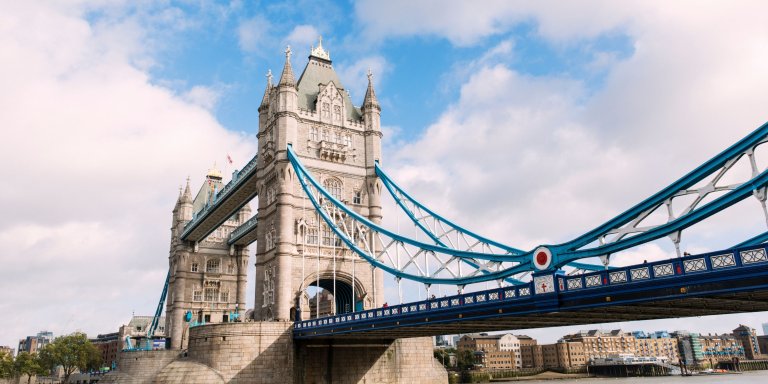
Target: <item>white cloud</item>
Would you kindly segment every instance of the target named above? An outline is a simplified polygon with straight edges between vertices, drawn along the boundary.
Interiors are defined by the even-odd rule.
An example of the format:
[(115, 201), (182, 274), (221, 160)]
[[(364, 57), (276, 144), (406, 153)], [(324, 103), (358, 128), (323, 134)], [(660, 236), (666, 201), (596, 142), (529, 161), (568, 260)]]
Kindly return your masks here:
[[(438, 35), (462, 46), (505, 30), (524, 14), (537, 23), (540, 33), (554, 44), (573, 44), (586, 37), (621, 28), (633, 42), (634, 52), (628, 59), (598, 58), (590, 65), (609, 70), (603, 87), (587, 92), (579, 80), (553, 76), (525, 76), (503, 63), (481, 57), (473, 62), (477, 67), (462, 85), (459, 100), (447, 107), (420, 139), (387, 153), (386, 169), (415, 197), (437, 211), (480, 233), (522, 249), (570, 240), (650, 196), (752, 131), (766, 120), (768, 73), (761, 64), (767, 61), (768, 28), (759, 18), (768, 11), (761, 3), (744, 3), (742, 7), (718, 7), (706, 2), (695, 12), (683, 10), (688, 3), (653, 10), (643, 4), (621, 4), (627, 9), (600, 8), (571, 4), (564, 7), (523, 6), (489, 3), (487, 8), (468, 15), (467, 20), (483, 19), (474, 25), (456, 19), (454, 14), (471, 13), (464, 5), (447, 4), (430, 19), (424, 12), (428, 5), (416, 4), (413, 14), (396, 21), (387, 11), (370, 2), (357, 7), (382, 16), (368, 30), (381, 36)], [(717, 222), (699, 225), (683, 233), (683, 249), (698, 252), (721, 249), (765, 230), (764, 216), (753, 198), (716, 217)], [(614, 256), (617, 266), (675, 255), (670, 240), (664, 239)], [(695, 330), (727, 332), (737, 325), (703, 317), (690, 326)], [(674, 329), (675, 319), (638, 325)]]
[(223, 93), (220, 88), (201, 86), (202, 85), (197, 85), (181, 95), (183, 99), (190, 103), (200, 106), (210, 111), (214, 110)]
[(361, 58), (352, 63), (348, 63), (342, 62), (335, 65), (336, 71), (344, 83), (344, 85), (350, 93), (354, 103), (362, 103), (367, 88), (368, 80), (368, 71), (372, 71), (374, 87), (377, 97), (381, 92), (378, 86), (389, 71), (393, 70), (392, 66), (387, 62), (386, 58), (377, 55), (375, 56), (369, 56)]
[(652, 8), (641, 3), (618, 3), (607, 1), (588, 1), (563, 3), (548, 1), (536, 1), (514, 2), (499, 0), (484, 1), (480, 3), (457, 0), (430, 0), (417, 2), (402, 0), (383, 2), (368, 0), (356, 3), (355, 12), (360, 22), (366, 37), (377, 40), (389, 37), (405, 37), (415, 35), (444, 37), (457, 46), (467, 46), (476, 43), (484, 38), (506, 32), (513, 26), (533, 19), (539, 24), (539, 32), (545, 36), (557, 39), (571, 39), (575, 37), (588, 37), (618, 26), (640, 8), (641, 12), (649, 12)]
[(287, 43), (303, 50), (313, 44), (316, 44), (317, 40), (320, 35), (316, 28), (311, 25), (299, 25), (294, 27), (285, 39)]
[(0, 97), (0, 124), (4, 136), (0, 143), (0, 161), (5, 165), (0, 176), (11, 183), (0, 189), (0, 250), (0, 301), (7, 323), (0, 331), (0, 345), (14, 344), (19, 338), (48, 328), (58, 333), (81, 329), (91, 333), (113, 331), (130, 317), (132, 309), (141, 315), (154, 311), (167, 266), (168, 227), (178, 190), (187, 175), (192, 175), (193, 188), (202, 181), (203, 174), (218, 158), (220, 164), (228, 151), (234, 158), (249, 159), (256, 150), (254, 140), (222, 128), (208, 110), (215, 105), (216, 95), (214, 90), (192, 85), (191, 92), (179, 97), (170, 89), (154, 84), (139, 62), (152, 61), (153, 51), (141, 47), (147, 31), (128, 15), (122, 24), (90, 24), (85, 18), (86, 7), (61, 8), (24, 2), (0, 11), (0, 83), (4, 84)]
[(271, 38), (269, 35), (269, 31), (271, 27), (271, 24), (264, 16), (258, 15), (241, 22), (238, 28), (238, 38), (240, 49), (249, 53), (258, 53), (266, 46)]

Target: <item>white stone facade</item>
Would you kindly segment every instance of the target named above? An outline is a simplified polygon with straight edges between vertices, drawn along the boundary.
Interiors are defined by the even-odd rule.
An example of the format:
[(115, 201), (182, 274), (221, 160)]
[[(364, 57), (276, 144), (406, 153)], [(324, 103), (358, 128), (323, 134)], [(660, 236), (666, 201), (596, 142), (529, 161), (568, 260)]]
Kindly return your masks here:
[[(256, 256), (256, 299), (254, 314), (256, 320), (294, 320), (298, 309), (303, 319), (310, 318), (308, 298), (304, 291), (310, 285), (317, 284), (318, 279), (326, 284), (333, 280), (339, 286), (354, 287), (355, 301), (365, 309), (383, 304), (382, 271), (372, 269), (368, 263), (342, 247), (306, 198), (287, 158), (287, 148), (289, 144), (315, 178), (340, 200), (362, 215), (375, 222), (381, 221), (380, 196), (382, 185), (375, 175), (375, 161), (381, 161), (380, 109), (370, 84), (362, 108), (354, 107), (333, 69), (329, 56), (319, 47), (312, 50), (309, 61), (297, 82), (290, 64), (290, 50), (286, 56), (286, 62), (278, 84), (273, 86), (270, 78), (259, 112), (259, 162), (257, 174), (259, 193)], [(352, 301), (343, 308), (336, 308), (337, 313), (351, 310)]]

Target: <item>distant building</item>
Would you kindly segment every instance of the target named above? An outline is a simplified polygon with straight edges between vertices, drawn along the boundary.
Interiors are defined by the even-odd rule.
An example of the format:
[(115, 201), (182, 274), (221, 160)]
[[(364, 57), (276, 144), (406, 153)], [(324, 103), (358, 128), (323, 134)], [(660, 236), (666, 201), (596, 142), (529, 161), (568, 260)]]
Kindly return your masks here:
[[(120, 346), (120, 350), (128, 348), (126, 337), (130, 337), (135, 348), (137, 340), (145, 339), (153, 318), (153, 316), (133, 316), (129, 322), (129, 323), (120, 327), (118, 333), (118, 338)], [(166, 336), (165, 327), (166, 323), (165, 316), (161, 316), (158, 321), (158, 326), (153, 335), (159, 339)], [(165, 347), (158, 344), (158, 345), (151, 347), (154, 349), (161, 349)], [(158, 343), (162, 343), (162, 341), (157, 341)]]
[(111, 368), (116, 367), (120, 353), (123, 348), (123, 340), (120, 339), (118, 331), (113, 333), (105, 334), (100, 334), (94, 339), (90, 339), (91, 343), (101, 352), (103, 366)]
[(14, 355), (15, 350), (9, 346), (0, 346), (0, 355), (5, 354), (9, 354), (12, 358)]
[(588, 331), (582, 331), (578, 333), (564, 336), (563, 340), (567, 342), (582, 342), (584, 352), (587, 362), (592, 359), (597, 358), (605, 358), (612, 355), (625, 354), (636, 354), (636, 342), (635, 337), (631, 334), (623, 332), (620, 330), (613, 330), (609, 332), (605, 332), (597, 330), (590, 330)]
[(763, 335), (764, 335), (768, 336), (768, 323), (763, 323), (762, 325)]
[(545, 368), (553, 368), (566, 369), (582, 367), (587, 364), (587, 356), (585, 353), (584, 343), (579, 341), (566, 341), (562, 339), (556, 343), (541, 346), (543, 366)]
[(676, 363), (681, 360), (679, 349), (678, 340), (674, 338), (666, 331), (659, 331), (651, 333), (641, 332), (632, 332), (635, 337), (635, 355), (642, 357), (658, 357)]
[(23, 352), (34, 353), (52, 342), (54, 338), (52, 332), (46, 331), (40, 331), (37, 335), (33, 336), (29, 336), (19, 341), (18, 352)]
[(701, 344), (700, 335), (697, 333), (693, 333), (685, 331), (676, 331), (670, 335), (677, 340), (679, 355), (680, 353), (680, 362), (686, 366), (693, 367), (700, 366), (705, 360)]
[(540, 345), (538, 345), (536, 340), (528, 336), (522, 335), (517, 335), (519, 341), (520, 339), (521, 348), (522, 368), (534, 368), (543, 366), (543, 360), (542, 349)]
[(713, 365), (720, 361), (730, 361), (735, 357), (741, 359), (745, 359), (745, 352), (742, 344), (740, 340), (729, 334), (715, 335), (710, 334), (705, 336), (700, 336), (701, 345), (703, 354), (706, 361)]
[(763, 335), (765, 336), (759, 336), (757, 337), (758, 345), (760, 349), (764, 356), (768, 353), (768, 335)]
[[(518, 369), (522, 368), (521, 342), (516, 335), (508, 334), (504, 334), (490, 335), (484, 333), (480, 334), (475, 334), (465, 335), (460, 338), (457, 344), (458, 350), (468, 350), (474, 352), (475, 356), (476, 362), (487, 369)], [(525, 336), (526, 340), (531, 338)]]
[[(334, 301), (333, 297), (328, 290), (322, 290), (317, 294), (313, 297), (309, 299), (309, 307), (310, 311), (309, 318), (323, 317), (333, 315), (333, 311)], [(320, 301), (319, 312), (319, 316), (318, 313), (317, 304), (318, 296)]]
[(732, 331), (735, 338), (739, 339), (744, 349), (745, 355), (746, 358), (752, 360), (762, 358), (761, 350), (758, 341), (755, 329), (745, 325), (741, 325)]

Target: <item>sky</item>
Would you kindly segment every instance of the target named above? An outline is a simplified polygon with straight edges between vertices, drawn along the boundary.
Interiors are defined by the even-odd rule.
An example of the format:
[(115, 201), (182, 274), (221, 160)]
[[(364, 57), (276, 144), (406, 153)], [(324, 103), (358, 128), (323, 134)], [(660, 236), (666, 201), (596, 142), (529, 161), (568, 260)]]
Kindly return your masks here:
[[(115, 331), (134, 314), (148, 315), (154, 312), (166, 272), (172, 208), (187, 176), (196, 190), (214, 163), (227, 172), (226, 156), (243, 165), (256, 151), (257, 108), (264, 90), (267, 70), (279, 73), (289, 44), (295, 71), (304, 67), (310, 47), (320, 37), (354, 103), (361, 104), (370, 68), (382, 110), (384, 168), (403, 188), (436, 211), (488, 237), (525, 249), (573, 238), (611, 218), (675, 180), (768, 121), (768, 31), (766, 2), (654, 1), (485, 1), (482, 7), (471, 1), (434, 1), (142, 1), (4, 1), (0, 5), (0, 175), (0, 345), (17, 346), (18, 339), (47, 329), (59, 336), (80, 329), (91, 336)], [(752, 198), (683, 233), (683, 249), (696, 252), (724, 249), (767, 229), (758, 201)], [(741, 323), (757, 328), (768, 321), (768, 312), (722, 316), (597, 325), (593, 328), (729, 332)], [(673, 257), (669, 241), (658, 241), (617, 255), (618, 264)], [(583, 326), (524, 332), (546, 343)], [(388, 278), (387, 301), (396, 302), (398, 293)], [(757, 156), (765, 170), (768, 154), (763, 150)]]

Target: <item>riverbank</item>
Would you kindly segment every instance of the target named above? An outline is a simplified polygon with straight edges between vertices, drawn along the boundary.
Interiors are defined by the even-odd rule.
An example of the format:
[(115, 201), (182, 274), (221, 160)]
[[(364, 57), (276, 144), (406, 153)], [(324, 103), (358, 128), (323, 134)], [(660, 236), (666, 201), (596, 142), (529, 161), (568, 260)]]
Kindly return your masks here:
[(511, 378), (502, 378), (492, 379), (491, 382), (501, 383), (502, 382), (532, 381), (535, 380), (554, 380), (577, 379), (581, 379), (591, 377), (585, 373), (576, 373), (570, 374), (547, 371), (535, 375), (515, 377)]

